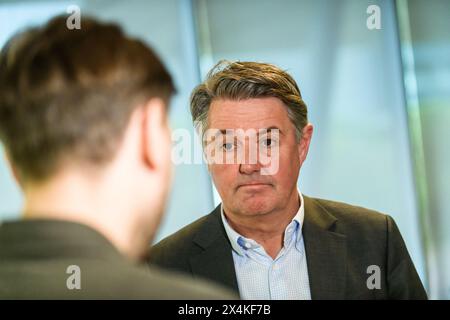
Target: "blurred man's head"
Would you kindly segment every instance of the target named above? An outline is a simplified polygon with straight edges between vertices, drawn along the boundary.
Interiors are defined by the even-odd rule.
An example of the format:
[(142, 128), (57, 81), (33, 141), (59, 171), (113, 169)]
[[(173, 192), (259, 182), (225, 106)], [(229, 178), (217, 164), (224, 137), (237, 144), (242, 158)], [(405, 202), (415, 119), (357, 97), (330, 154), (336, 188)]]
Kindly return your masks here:
[[(11, 39), (2, 51), (0, 59), (0, 135), (13, 171), (24, 191), (27, 204), (25, 210), (73, 211), (74, 216), (80, 214), (110, 221), (110, 228), (129, 227), (139, 225), (153, 232), (159, 221), (167, 194), (171, 174), (170, 155), (170, 135), (167, 120), (167, 107), (174, 88), (171, 77), (155, 53), (140, 41), (126, 37), (117, 25), (100, 23), (90, 18), (83, 18), (82, 28), (78, 30), (67, 30), (65, 17), (57, 17), (41, 28), (35, 28), (24, 32)], [(86, 203), (86, 210), (110, 208), (109, 218), (101, 212), (75, 212), (83, 210), (83, 204), (56, 205), (55, 199), (36, 199), (40, 193), (64, 199), (71, 192), (90, 198)]]
[[(226, 130), (236, 132), (241, 129), (245, 132), (256, 132), (256, 144), (258, 159), (252, 163), (249, 148), (252, 148), (251, 137), (244, 137), (247, 141), (241, 141), (238, 135), (231, 139), (217, 140), (223, 143), (223, 148), (214, 150), (217, 154), (224, 153), (223, 158), (229, 158), (228, 153), (242, 153), (244, 157), (229, 156), (235, 159), (234, 163), (210, 163), (209, 168), (216, 187), (223, 201), (224, 208), (230, 213), (247, 217), (279, 211), (298, 205), (297, 181), (300, 169), (306, 157), (313, 129), (307, 118), (307, 109), (295, 80), (286, 72), (271, 64), (251, 62), (220, 62), (208, 75), (206, 80), (195, 89), (191, 98), (191, 111), (194, 122), (204, 130), (217, 130), (227, 135)], [(274, 160), (277, 164), (275, 170), (266, 170)], [(263, 154), (268, 154), (270, 161), (260, 161)]]

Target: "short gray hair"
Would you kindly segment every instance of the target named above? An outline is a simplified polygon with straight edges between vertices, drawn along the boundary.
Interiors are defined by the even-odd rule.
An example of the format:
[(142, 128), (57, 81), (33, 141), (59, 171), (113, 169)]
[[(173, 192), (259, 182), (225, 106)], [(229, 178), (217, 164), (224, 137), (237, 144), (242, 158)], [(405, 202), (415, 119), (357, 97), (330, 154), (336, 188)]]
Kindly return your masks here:
[(242, 100), (254, 98), (269, 97), (275, 97), (281, 100), (287, 107), (288, 115), (291, 121), (295, 125), (297, 138), (299, 141), (303, 128), (308, 124), (307, 111), (307, 107), (303, 100), (299, 89), (294, 79), (285, 71), (272, 64), (255, 62), (230, 62), (225, 60), (221, 60), (211, 69), (207, 76), (205, 81), (199, 85), (193, 90), (190, 101), (190, 109), (193, 121), (198, 128), (199, 124), (203, 130), (208, 129), (208, 114), (210, 105), (213, 99), (220, 98), (235, 100)]

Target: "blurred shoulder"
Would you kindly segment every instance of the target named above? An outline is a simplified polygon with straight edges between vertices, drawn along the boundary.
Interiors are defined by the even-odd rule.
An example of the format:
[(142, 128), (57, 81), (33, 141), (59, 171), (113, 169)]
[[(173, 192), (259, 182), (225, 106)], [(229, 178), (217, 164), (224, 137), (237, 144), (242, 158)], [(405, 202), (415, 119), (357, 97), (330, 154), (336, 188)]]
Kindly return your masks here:
[(211, 300), (228, 300), (237, 298), (232, 292), (218, 285), (199, 279), (194, 279), (178, 273), (161, 269), (155, 266), (147, 267), (136, 266), (130, 269), (126, 277), (122, 276), (123, 281), (122, 286), (123, 290), (121, 293), (126, 295), (127, 298), (136, 299), (159, 299), (163, 300), (167, 299)]

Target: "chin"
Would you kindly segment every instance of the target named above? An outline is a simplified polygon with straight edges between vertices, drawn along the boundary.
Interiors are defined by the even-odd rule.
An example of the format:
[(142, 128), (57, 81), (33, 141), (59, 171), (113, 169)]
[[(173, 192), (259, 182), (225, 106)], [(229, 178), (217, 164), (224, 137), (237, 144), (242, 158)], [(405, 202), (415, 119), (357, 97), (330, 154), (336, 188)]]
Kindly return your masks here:
[(250, 216), (263, 215), (268, 213), (272, 211), (274, 206), (266, 200), (264, 199), (259, 200), (253, 199), (252, 199), (245, 202), (240, 207), (240, 211), (245, 215)]

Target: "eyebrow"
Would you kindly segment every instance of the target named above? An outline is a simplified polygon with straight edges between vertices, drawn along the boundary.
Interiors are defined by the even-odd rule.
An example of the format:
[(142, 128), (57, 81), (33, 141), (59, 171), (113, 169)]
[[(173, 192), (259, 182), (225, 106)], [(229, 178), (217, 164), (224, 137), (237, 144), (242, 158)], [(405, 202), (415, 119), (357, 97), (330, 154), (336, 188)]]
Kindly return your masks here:
[(285, 135), (283, 131), (279, 128), (275, 126), (271, 126), (271, 127), (264, 129), (268, 132), (271, 132), (273, 130), (277, 130), (281, 133), (279, 134)]
[[(285, 133), (279, 128), (275, 126), (271, 126), (267, 128), (262, 128), (258, 129), (258, 131), (262, 131), (265, 130), (267, 132), (271, 132), (273, 130), (277, 130), (281, 133), (279, 134), (285, 135)], [(227, 134), (227, 130), (234, 130), (232, 129), (219, 129), (219, 132), (224, 135), (226, 135)]]

